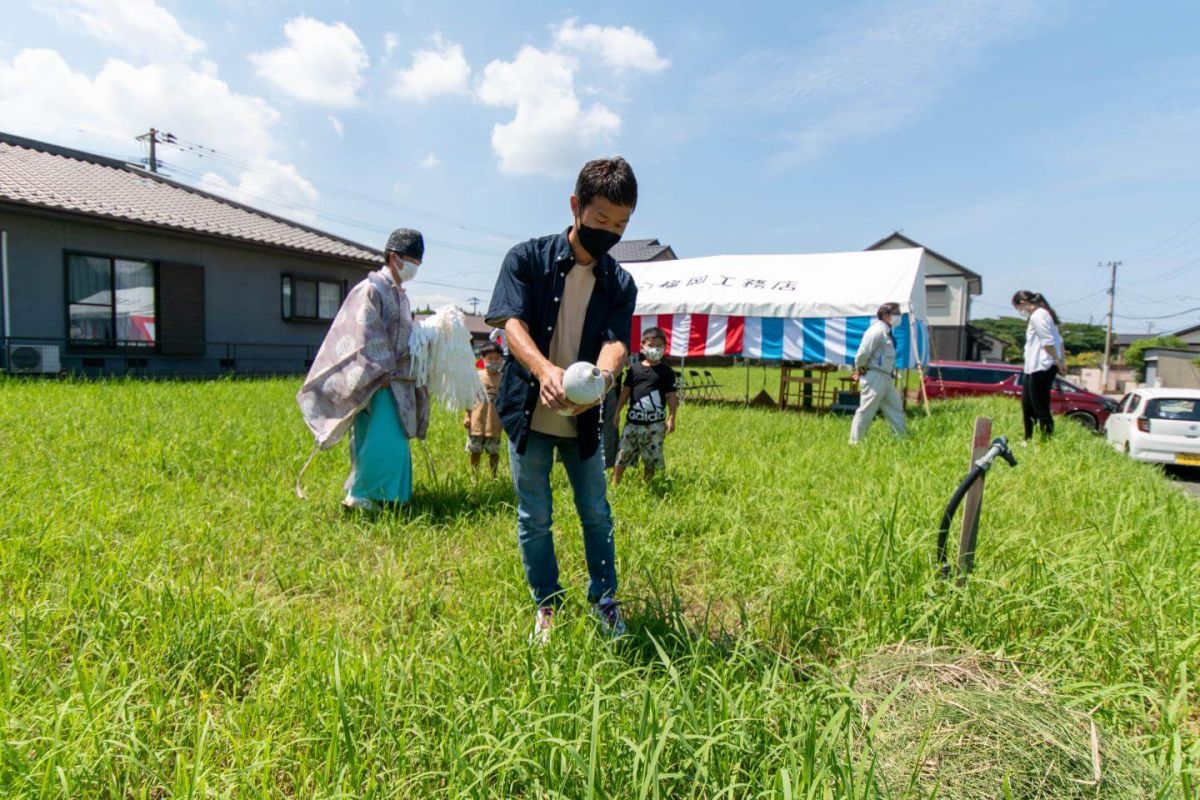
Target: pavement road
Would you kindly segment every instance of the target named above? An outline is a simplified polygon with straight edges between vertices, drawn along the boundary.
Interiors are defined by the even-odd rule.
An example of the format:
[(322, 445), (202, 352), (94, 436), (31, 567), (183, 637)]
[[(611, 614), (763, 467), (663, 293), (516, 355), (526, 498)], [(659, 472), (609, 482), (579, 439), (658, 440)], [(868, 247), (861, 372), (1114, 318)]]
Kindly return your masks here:
[(1200, 499), (1200, 468), (1191, 468), (1169, 467), (1168, 474), (1174, 479), (1179, 482), (1182, 488)]

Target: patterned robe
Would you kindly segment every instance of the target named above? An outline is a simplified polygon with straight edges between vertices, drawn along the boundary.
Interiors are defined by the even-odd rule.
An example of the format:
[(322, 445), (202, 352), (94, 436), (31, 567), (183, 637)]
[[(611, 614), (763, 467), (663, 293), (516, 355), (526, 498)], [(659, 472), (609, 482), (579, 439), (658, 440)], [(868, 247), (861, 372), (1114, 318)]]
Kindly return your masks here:
[(428, 428), (430, 404), (427, 388), (415, 385), (408, 340), (414, 324), (407, 294), (394, 280), (386, 266), (369, 275), (351, 290), (333, 322), (297, 397), (305, 421), (322, 450), (333, 446), (349, 429), (357, 413), (366, 407), (377, 389), (389, 384), (405, 431), (409, 438), (424, 439)]

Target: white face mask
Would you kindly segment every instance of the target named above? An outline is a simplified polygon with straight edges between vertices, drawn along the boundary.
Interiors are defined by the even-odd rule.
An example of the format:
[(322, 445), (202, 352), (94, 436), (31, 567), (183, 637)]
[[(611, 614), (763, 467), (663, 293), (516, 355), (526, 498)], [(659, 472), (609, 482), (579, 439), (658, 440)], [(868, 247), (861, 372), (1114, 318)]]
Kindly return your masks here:
[(662, 347), (648, 347), (643, 350), (643, 353), (648, 360), (653, 361), (657, 361), (662, 358), (664, 350)]
[(407, 282), (412, 280), (416, 277), (419, 267), (417, 264), (407, 261), (400, 260), (400, 268), (396, 270), (397, 275), (400, 282)]
[(1026, 309), (1019, 309), (1018, 313), (1021, 318), (1027, 320), (1031, 317), (1031, 312)]
[(889, 316), (889, 324), (893, 329), (899, 327), (901, 323), (900, 317), (894, 316)]

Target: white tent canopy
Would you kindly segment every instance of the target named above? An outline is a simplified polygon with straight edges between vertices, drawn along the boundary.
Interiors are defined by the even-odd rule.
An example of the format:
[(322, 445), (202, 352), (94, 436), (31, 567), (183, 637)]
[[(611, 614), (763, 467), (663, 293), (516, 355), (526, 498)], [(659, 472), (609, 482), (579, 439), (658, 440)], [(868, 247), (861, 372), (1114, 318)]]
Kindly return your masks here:
[(851, 364), (859, 342), (881, 304), (899, 302), (905, 323), (897, 333), (898, 365), (903, 368), (927, 361), (928, 328), (925, 301), (925, 250), (916, 248), (817, 254), (721, 256), (622, 265), (630, 272), (639, 288), (635, 316), (635, 339), (641, 329), (654, 325), (667, 330), (669, 353), (678, 356), (742, 355), (746, 357), (840, 364)]
[(883, 302), (899, 302), (904, 312), (926, 320), (924, 277), (925, 250), (917, 248), (853, 252), (781, 255), (725, 255), (670, 261), (623, 264), (639, 286), (637, 315), (700, 313), (726, 316), (787, 318), (872, 316)]

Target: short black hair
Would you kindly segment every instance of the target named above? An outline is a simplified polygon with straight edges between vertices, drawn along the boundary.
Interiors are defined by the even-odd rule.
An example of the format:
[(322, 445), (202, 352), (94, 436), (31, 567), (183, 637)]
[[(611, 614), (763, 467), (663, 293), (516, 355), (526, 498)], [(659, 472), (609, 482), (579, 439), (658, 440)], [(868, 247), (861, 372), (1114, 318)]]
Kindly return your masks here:
[(622, 156), (588, 161), (580, 171), (574, 192), (579, 201), (580, 210), (584, 209), (596, 196), (602, 196), (614, 204), (632, 209), (636, 207), (638, 194), (637, 181), (632, 168)]
[(901, 315), (902, 312), (900, 304), (895, 302), (889, 302), (881, 305), (876, 312), (877, 319), (882, 319), (886, 315)]
[(640, 341), (644, 341), (649, 338), (656, 337), (660, 339), (665, 343), (666, 341), (666, 336), (663, 330), (658, 327), (651, 327), (642, 331)]

